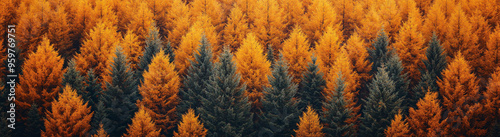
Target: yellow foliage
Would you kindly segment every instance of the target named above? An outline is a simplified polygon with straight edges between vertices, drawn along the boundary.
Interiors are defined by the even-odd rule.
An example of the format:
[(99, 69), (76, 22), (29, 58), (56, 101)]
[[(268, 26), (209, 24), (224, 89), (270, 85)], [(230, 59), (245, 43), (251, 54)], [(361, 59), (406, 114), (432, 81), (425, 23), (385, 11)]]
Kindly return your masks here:
[(323, 133), (322, 132), (323, 127), (319, 120), (319, 117), (317, 113), (310, 107), (312, 106), (308, 106), (307, 109), (307, 111), (303, 113), (304, 114), (300, 117), (300, 121), (298, 124), (297, 122), (298, 130), (294, 130), (296, 134), (295, 136), (298, 137), (322, 137), (326, 135)]
[(281, 52), (283, 56), (286, 60), (289, 65), (289, 73), (293, 76), (293, 80), (291, 80), (295, 83), (300, 83), (302, 76), (303, 72), (307, 69), (308, 63), (312, 61), (311, 58), (312, 53), (309, 50), (309, 43), (305, 36), (300, 28), (301, 27), (296, 26), (290, 36), (283, 44), (283, 48)]
[(199, 116), (195, 116), (194, 111), (195, 110), (190, 109), (189, 108), (188, 113), (182, 115), (182, 121), (179, 123), (178, 128), (178, 132), (174, 132), (174, 137), (205, 137), (207, 133), (207, 129), (203, 127), (203, 125), (198, 119)]
[(387, 137), (408, 137), (410, 136), (408, 124), (407, 125), (406, 120), (403, 120), (402, 117), (401, 112), (397, 113), (399, 114), (396, 114), (394, 119), (392, 121), (391, 119), (391, 124), (388, 128), (384, 130), (384, 132)]
[(312, 0), (312, 4), (306, 14), (307, 18), (303, 26), (305, 34), (307, 34), (311, 42), (315, 42), (319, 40), (322, 35), (324, 35), (325, 32), (328, 27), (335, 26), (339, 23), (338, 16), (333, 7), (331, 2), (327, 0)]
[(252, 30), (254, 34), (258, 39), (261, 44), (266, 46), (270, 44), (274, 50), (274, 55), (279, 55), (278, 51), (282, 49), (282, 45), (281, 44), (283, 40), (287, 35), (283, 32), (286, 26), (284, 10), (280, 8), (276, 0), (258, 0), (257, 5), (253, 13), (254, 15), (248, 17), (254, 18)]
[(318, 58), (318, 62), (320, 69), (324, 74), (328, 73), (331, 67), (333, 66), (334, 62), (338, 55), (340, 51), (340, 47), (342, 42), (341, 33), (342, 32), (337, 29), (330, 26), (329, 26), (316, 44), (315, 50), (315, 54)]
[(160, 129), (155, 128), (155, 123), (152, 119), (147, 111), (145, 111), (143, 107), (140, 107), (138, 112), (136, 112), (134, 118), (132, 118), (132, 123), (128, 125), (127, 133), (123, 136), (126, 137), (159, 137), (160, 135)]
[(238, 49), (241, 43), (248, 32), (249, 30), (249, 25), (248, 20), (246, 14), (244, 14), (240, 8), (236, 6), (232, 9), (228, 19), (228, 22), (222, 32), (224, 36), (223, 39), (223, 45), (228, 45), (231, 47), (231, 51), (234, 52)]

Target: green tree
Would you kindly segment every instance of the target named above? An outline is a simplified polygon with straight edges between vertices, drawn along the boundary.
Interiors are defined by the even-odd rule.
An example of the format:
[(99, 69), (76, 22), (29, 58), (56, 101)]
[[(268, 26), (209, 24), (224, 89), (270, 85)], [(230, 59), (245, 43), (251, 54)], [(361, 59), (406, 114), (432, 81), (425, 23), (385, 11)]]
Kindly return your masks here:
[(394, 82), (395, 86), (395, 91), (399, 98), (403, 99), (402, 103), (401, 104), (401, 108), (406, 114), (408, 107), (408, 103), (407, 98), (406, 100), (409, 91), (408, 89), (410, 81), (409, 80), (407, 75), (408, 74), (403, 72), (404, 68), (398, 54), (394, 53), (385, 64), (385, 70), (388, 74), (390, 79)]
[(157, 28), (155, 27), (151, 27), (149, 31), (148, 35), (145, 40), (145, 44), (146, 46), (144, 49), (143, 54), (138, 65), (138, 70), (137, 68), (136, 77), (137, 77), (139, 82), (143, 80), (142, 74), (143, 72), (148, 70), (148, 66), (155, 55), (163, 48), (165, 52), (165, 56), (166, 55), (168, 54), (170, 58), (170, 62), (172, 62), (174, 58), (173, 55), (172, 46), (171, 48), (170, 42), (168, 42), (164, 49), (163, 44), (163, 41), (162, 41)]
[(271, 87), (264, 87), (264, 94), (261, 100), (263, 106), (261, 110), (261, 128), (258, 135), (265, 136), (290, 136), (294, 134), (294, 129), (297, 129), (297, 125), (295, 124), (299, 122), (299, 116), (301, 112), (298, 108), (299, 100), (295, 98), (297, 91), (297, 84), (292, 82), (292, 76), (288, 72), (288, 67), (283, 57), (280, 54), (280, 60), (276, 62), (273, 66), (272, 76), (268, 76)]
[(40, 136), (41, 134), (41, 132), (44, 128), (43, 124), (42, 117), (40, 114), (38, 109), (39, 109), (38, 105), (34, 104), (32, 104), (28, 112), (27, 117), (28, 115), (27, 119), (24, 124), (25, 128), (22, 134), (24, 136)]
[(361, 123), (359, 135), (366, 136), (370, 137), (375, 136), (379, 137), (384, 136), (384, 130), (391, 124), (391, 120), (400, 108), (400, 106), (403, 100), (397, 93), (395, 83), (389, 76), (384, 65), (381, 66), (383, 67), (379, 67), (377, 73), (370, 84), (368, 86), (370, 95), (365, 99), (363, 99), (365, 106), (362, 111), (363, 115), (361, 118)]
[(379, 31), (378, 36), (374, 41), (371, 48), (368, 48), (369, 58), (369, 60), (373, 63), (372, 66), (371, 74), (375, 74), (377, 70), (381, 65), (389, 60), (391, 56), (394, 51), (389, 49), (388, 44), (389, 46), (389, 38), (386, 34), (383, 29)]
[(334, 91), (328, 92), (328, 96), (323, 103), (323, 110), (321, 119), (322, 123), (325, 123), (325, 127), (323, 130), (323, 132), (330, 136), (334, 137), (347, 136), (351, 136), (349, 137), (356, 136), (355, 131), (354, 124), (345, 122), (353, 117), (349, 114), (351, 114), (354, 108), (349, 107), (344, 96), (345, 82), (340, 71), (339, 70), (338, 76), (336, 82), (337, 82), (337, 86)]
[(274, 64), (275, 60), (274, 55), (274, 50), (272, 46), (273, 45), (268, 45), (267, 52), (267, 57), (266, 55), (267, 60), (272, 64), (270, 65)]
[(201, 99), (206, 97), (205, 93), (207, 85), (208, 85), (208, 81), (213, 73), (212, 52), (211, 46), (209, 42), (205, 36), (203, 36), (200, 42), (201, 44), (197, 50), (193, 53), (195, 60), (191, 62), (191, 66), (187, 70), (187, 74), (184, 78), (183, 85), (180, 90), (179, 94), (181, 101), (178, 106), (177, 111), (179, 115), (187, 113), (188, 109), (191, 108), (195, 109), (201, 105)]
[[(85, 78), (79, 74), (81, 72), (76, 69), (76, 63), (74, 59), (71, 59), (68, 64), (67, 71), (63, 74), (61, 90), (59, 91), (62, 91), (64, 86), (65, 88), (67, 84), (68, 85), (73, 89), (76, 90), (77, 94), (81, 96), (85, 96), (86, 95), (85, 90), (86, 87), (84, 83)], [(90, 100), (86, 100), (84, 101), (88, 101)]]
[(308, 63), (308, 66), (306, 70), (303, 74), (302, 80), (300, 84), (300, 88), (296, 96), (301, 98), (301, 102), (299, 105), (299, 109), (304, 109), (308, 106), (312, 106), (312, 108), (316, 111), (321, 111), (322, 103), (323, 91), (326, 85), (326, 81), (323, 77), (324, 75), (320, 70), (317, 63), (316, 62), (317, 58), (313, 56), (312, 58), (312, 62)]
[(248, 100), (248, 97), (244, 95), (246, 85), (240, 82), (241, 76), (236, 73), (236, 67), (233, 58), (233, 56), (227, 47), (219, 57), (219, 62), (215, 64), (213, 74), (208, 82), (207, 89), (207, 98), (202, 98), (202, 107), (198, 108), (203, 124), (208, 131), (206, 135), (216, 137), (225, 137), (223, 136), (232, 137), (251, 136), (250, 129), (253, 124), (252, 118), (253, 114), (251, 111), (251, 104)]

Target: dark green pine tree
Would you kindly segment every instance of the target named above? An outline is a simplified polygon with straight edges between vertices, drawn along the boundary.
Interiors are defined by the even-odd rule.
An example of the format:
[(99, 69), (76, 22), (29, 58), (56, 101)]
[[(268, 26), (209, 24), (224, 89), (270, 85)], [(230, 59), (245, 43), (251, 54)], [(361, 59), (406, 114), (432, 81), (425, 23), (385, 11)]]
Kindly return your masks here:
[(171, 45), (171, 42), (167, 42), (167, 43), (164, 48), (164, 51), (165, 55), (169, 55), (169, 60), (170, 58), (169, 62), (172, 63), (174, 60), (175, 56), (173, 48)]
[[(85, 78), (84, 77), (80, 75), (80, 71), (76, 70), (76, 63), (74, 59), (71, 59), (68, 64), (67, 71), (63, 74), (61, 90), (59, 91), (62, 92), (63, 90), (63, 86), (64, 88), (67, 84), (68, 85), (73, 89), (77, 91), (78, 95), (83, 96), (83, 97), (87, 96), (85, 91), (86, 87), (84, 83)], [(86, 98), (84, 98), (86, 102), (90, 100), (86, 100)]]
[(336, 90), (328, 93), (333, 98), (327, 98), (323, 103), (324, 111), (322, 112), (321, 121), (326, 124), (323, 130), (328, 136), (334, 137), (338, 137), (345, 136), (352, 137), (356, 136), (355, 133), (354, 124), (345, 122), (346, 120), (351, 118), (352, 108), (347, 107), (347, 103), (343, 95), (345, 87), (345, 82), (342, 78), (341, 72), (338, 73), (337, 84), (338, 86), (334, 89)]
[(206, 97), (205, 92), (210, 77), (213, 73), (212, 53), (211, 46), (208, 40), (203, 36), (200, 42), (201, 44), (197, 50), (199, 52), (193, 52), (195, 60), (191, 62), (191, 66), (187, 70), (187, 74), (184, 78), (183, 85), (181, 88), (179, 93), (181, 100), (177, 108), (178, 115), (185, 114), (190, 107), (196, 110), (196, 108), (201, 106), (201, 100)]
[(237, 73), (235, 64), (233, 60), (233, 56), (228, 48), (226, 48), (219, 58), (219, 62), (215, 64), (214, 74), (210, 78), (208, 82), (206, 94), (208, 98), (202, 98), (202, 106), (198, 108), (202, 122), (208, 131), (207, 136), (212, 137), (233, 137), (252, 136), (251, 129), (253, 125), (253, 119), (252, 121), (253, 113), (250, 111), (251, 105), (244, 93), (246, 85), (240, 82), (241, 76)]
[(100, 99), (99, 98), (101, 95), (102, 87), (101, 89), (101, 84), (98, 80), (97, 76), (94, 73), (93, 69), (90, 69), (87, 73), (87, 78), (86, 76), (85, 81), (86, 85), (85, 88), (86, 94), (82, 97), (86, 100), (84, 101), (88, 101), (88, 105), (92, 107), (92, 111), (96, 111), (96, 107)]
[(104, 111), (107, 115), (103, 120), (103, 124), (107, 132), (112, 136), (119, 136), (123, 135), (126, 131), (127, 125), (131, 123), (131, 119), (137, 109), (138, 109), (135, 103), (139, 99), (139, 95), (137, 89), (137, 82), (134, 77), (134, 72), (129, 69), (129, 64), (126, 63), (126, 57), (122, 52), (120, 47), (118, 47), (115, 53), (114, 61), (111, 65), (110, 71), (110, 75), (112, 78), (111, 83), (106, 82), (106, 91), (101, 95), (103, 96), (102, 100), (104, 107)]
[[(142, 74), (143, 72), (148, 70), (148, 67), (151, 62), (151, 61), (156, 54), (162, 49), (163, 49), (163, 41), (162, 41), (157, 28), (155, 27), (151, 27), (145, 41), (146, 47), (144, 48), (143, 55), (141, 56), (136, 75), (137, 79), (138, 77), (138, 82), (143, 80)], [(166, 47), (167, 47), (167, 50), (163, 50), (167, 53), (170, 52), (170, 57), (171, 62), (173, 61), (172, 54), (173, 52), (169, 42)]]
[(419, 99), (423, 98), (428, 91), (439, 91), (439, 87), (438, 87), (436, 82), (437, 78), (441, 78), (441, 71), (445, 69), (447, 64), (446, 53), (443, 48), (440, 44), (440, 42), (435, 34), (433, 34), (432, 38), (429, 43), (429, 47), (427, 48), (426, 53), (427, 60), (423, 60), (424, 66), (425, 64), (425, 69), (421, 69), (421, 75), (422, 73), (421, 79), (417, 85), (413, 88), (413, 93), (411, 105), (415, 106)]
[(394, 82), (389, 76), (384, 65), (378, 69), (378, 71), (371, 82), (368, 86), (370, 94), (366, 99), (363, 99), (365, 105), (362, 111), (363, 115), (361, 118), (360, 136), (375, 137), (380, 137), (384, 136), (384, 130), (390, 125), (391, 121), (390, 121), (398, 111), (403, 100), (397, 93)]
[[(110, 119), (105, 118), (108, 116), (106, 112), (105, 111), (107, 110), (104, 105), (102, 100), (100, 102), (96, 104), (95, 108), (91, 108), (96, 110), (92, 111), (94, 112), (94, 114), (91, 121), (91, 129), (89, 132), (90, 135), (96, 134), (100, 127), (99, 125), (105, 123), (111, 123), (110, 120)], [(105, 129), (109, 129), (113, 126), (111, 125), (103, 125), (103, 128)], [(98, 98), (103, 98), (102, 96)]]
[(28, 116), (25, 122), (24, 123), (25, 129), (23, 132), (23, 136), (29, 137), (30, 136), (39, 136), (41, 135), (41, 131), (44, 130), (44, 126), (43, 123), (42, 118), (39, 112), (38, 107), (36, 104), (32, 104), (30, 109), (28, 113)]
[(326, 82), (323, 77), (324, 75), (320, 70), (316, 62), (317, 58), (313, 56), (312, 58), (312, 62), (308, 63), (307, 71), (303, 73), (303, 76), (300, 84), (300, 88), (297, 94), (297, 97), (301, 98), (301, 102), (299, 105), (299, 109), (305, 110), (304, 109), (308, 106), (312, 106), (312, 108), (316, 111), (321, 111), (322, 105), (322, 100), (323, 96), (322, 93), (325, 87), (326, 83)]
[(406, 73), (403, 72), (404, 68), (402, 65), (402, 62), (399, 57), (395, 52), (385, 64), (385, 70), (388, 74), (390, 79), (394, 82), (395, 86), (395, 91), (398, 95), (398, 97), (403, 99), (401, 106), (402, 111), (406, 114), (409, 104), (409, 97), (411, 96), (407, 96), (409, 91), (408, 86), (409, 88), (409, 81)]
[(377, 70), (381, 65), (389, 60), (391, 56), (394, 52), (393, 50), (389, 49), (388, 44), (389, 46), (389, 39), (383, 29), (381, 30), (380, 30), (376, 39), (374, 39), (374, 43), (372, 44), (372, 48), (367, 48), (369, 55), (369, 60), (373, 63), (372, 66), (371, 75), (375, 74)]
[(280, 55), (280, 60), (276, 62), (273, 66), (272, 76), (268, 76), (271, 87), (264, 87), (264, 94), (262, 98), (262, 106), (261, 113), (262, 113), (260, 117), (261, 121), (260, 125), (261, 129), (258, 134), (260, 136), (290, 136), (294, 134), (294, 129), (298, 129), (296, 124), (299, 122), (299, 116), (301, 112), (298, 108), (299, 100), (295, 98), (297, 91), (297, 84), (292, 82), (292, 76), (288, 72), (288, 67), (282, 55)]
[(272, 47), (272, 45), (268, 45), (267, 52), (267, 56), (266, 57), (268, 61), (272, 64), (274, 64), (275, 60), (274, 55), (274, 51)]

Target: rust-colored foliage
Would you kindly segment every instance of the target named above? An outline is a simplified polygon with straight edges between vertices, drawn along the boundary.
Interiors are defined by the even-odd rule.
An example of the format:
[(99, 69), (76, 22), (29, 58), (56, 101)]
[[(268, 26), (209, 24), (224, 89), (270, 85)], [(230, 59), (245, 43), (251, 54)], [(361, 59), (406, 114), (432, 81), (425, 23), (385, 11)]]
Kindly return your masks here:
[(368, 51), (365, 47), (365, 43), (357, 33), (355, 33), (351, 35), (351, 36), (347, 41), (345, 46), (342, 47), (347, 51), (348, 57), (350, 61), (353, 66), (353, 69), (359, 76), (360, 85), (363, 86), (367, 84), (367, 81), (371, 80), (370, 72), (372, 68), (372, 64), (368, 59), (369, 56)]
[(322, 132), (323, 127), (319, 120), (319, 117), (317, 113), (310, 107), (312, 106), (308, 106), (307, 109), (300, 118), (300, 122), (298, 124), (297, 122), (298, 129), (296, 130), (294, 130), (296, 134), (294, 135), (297, 137), (321, 137), (326, 136)]
[(223, 41), (224, 45), (229, 45), (230, 47), (231, 51), (235, 52), (238, 49), (249, 30), (249, 26), (248, 19), (247, 15), (243, 13), (243, 11), (237, 6), (232, 9), (228, 19), (228, 21), (223, 31), (222, 30), (223, 36), (224, 34)]
[(417, 104), (417, 108), (410, 108), (409, 111), (408, 124), (410, 125), (410, 129), (413, 134), (417, 136), (434, 136), (445, 135), (443, 128), (445, 122), (440, 122), (441, 117), (442, 109), (440, 105), (440, 101), (438, 98), (438, 92), (427, 92), (424, 98), (419, 100)]
[(245, 92), (249, 99), (252, 103), (252, 107), (254, 111), (255, 111), (262, 106), (259, 100), (263, 94), (263, 86), (269, 86), (269, 82), (267, 76), (271, 74), (270, 66), (271, 66), (270, 62), (266, 59), (266, 55), (263, 52), (263, 47), (257, 40), (255, 36), (250, 32), (243, 41), (241, 46), (235, 54), (236, 65), (238, 73), (240, 73), (242, 78), (241, 81), (247, 84), (247, 88)]
[(401, 24), (402, 19), (395, 0), (382, 0), (371, 4), (365, 16), (361, 21), (360, 25), (357, 30), (362, 38), (366, 40), (371, 40), (375, 39), (379, 30), (383, 29), (387, 32), (389, 37), (392, 39), (397, 33)]
[(190, 109), (189, 108), (188, 113), (182, 115), (182, 121), (179, 123), (178, 128), (178, 132), (174, 132), (174, 137), (205, 137), (207, 133), (207, 129), (203, 127), (203, 125), (198, 119), (199, 116), (195, 116), (194, 111), (195, 110)]
[(51, 111), (47, 111), (44, 121), (45, 131), (42, 131), (41, 135), (42, 137), (65, 136), (85, 136), (88, 130), (90, 130), (90, 124), (89, 124), (94, 112), (91, 112), (91, 108), (82, 99), (68, 84), (58, 98), (58, 99), (51, 103), (52, 107)]
[[(322, 35), (328, 31), (328, 27), (333, 27), (333, 26), (337, 27), (337, 25), (339, 22), (337, 13), (335, 13), (335, 9), (333, 8), (332, 3), (328, 0), (313, 0), (311, 6), (310, 4), (309, 10), (306, 14), (307, 18), (303, 25), (304, 31), (308, 36), (311, 41), (311, 42), (315, 42), (321, 39)], [(340, 39), (342, 39), (342, 35), (339, 35)]]
[(175, 68), (174, 64), (169, 62), (169, 58), (162, 50), (154, 56), (148, 70), (143, 73), (144, 80), (139, 87), (139, 92), (142, 96), (142, 100), (137, 102), (138, 106), (144, 106), (144, 109), (149, 113), (156, 124), (156, 127), (165, 131), (174, 128), (176, 122), (177, 124), (176, 107), (179, 102), (179, 98), (177, 94), (179, 92), (180, 82), (180, 78), (177, 72), (174, 70)]
[(251, 14), (255, 14), (249, 17), (254, 19), (252, 30), (254, 34), (258, 39), (257, 40), (263, 45), (272, 45), (275, 52), (274, 55), (278, 55), (278, 51), (282, 49), (281, 43), (286, 36), (287, 35), (283, 32), (286, 26), (284, 10), (280, 8), (276, 0), (258, 0), (255, 9), (253, 13)]
[(301, 79), (302, 79), (302, 75), (308, 65), (307, 64), (312, 61), (311, 58), (312, 53), (309, 50), (309, 43), (305, 35), (300, 28), (301, 27), (296, 26), (290, 36), (283, 44), (283, 48), (281, 52), (281, 53), (286, 60), (286, 61), (289, 65), (289, 73), (293, 76), (293, 80), (291, 80), (295, 83), (300, 83)]
[(224, 13), (220, 3), (216, 0), (194, 0), (188, 4), (191, 6), (191, 7), (189, 11), (192, 23), (193, 22), (195, 22), (197, 17), (202, 16), (202, 15), (207, 16), (210, 18), (210, 22), (212, 26), (215, 26), (217, 32), (221, 31), (224, 26), (222, 22), (224, 21), (225, 14)]
[(22, 69), (22, 73), (19, 77), (20, 84), (16, 86), (16, 107), (19, 106), (23, 110), (28, 110), (32, 103), (36, 103), (41, 107), (42, 113), (46, 111), (50, 107), (51, 103), (57, 96), (59, 92), (63, 75), (66, 71), (63, 68), (64, 61), (63, 60), (54, 49), (47, 38), (43, 38), (42, 43), (38, 47), (36, 52), (29, 54), (28, 59), (24, 63)]
[(285, 19), (287, 26), (285, 29), (285, 33), (291, 33), (294, 26), (297, 26), (302, 24), (307, 17), (306, 16), (305, 12), (304, 7), (301, 0), (278, 0), (278, 2), (280, 6), (284, 11), (285, 17)]
[(330, 68), (334, 65), (334, 62), (340, 51), (340, 47), (342, 42), (341, 32), (336, 28), (334, 28), (330, 26), (331, 27), (328, 27), (323, 35), (316, 44), (315, 50), (315, 54), (318, 58), (318, 62), (320, 69), (324, 74), (328, 73)]
[(92, 137), (109, 137), (109, 136), (103, 128), (103, 126), (101, 123), (98, 131), (97, 129), (97, 133), (91, 136)]
[(388, 128), (384, 130), (386, 137), (409, 137), (410, 135), (410, 131), (407, 123), (406, 122), (406, 118), (404, 121), (402, 117), (401, 111), (397, 114), (396, 114), (394, 119), (392, 121), (391, 119), (391, 124)]
[[(19, 18), (18, 27), (16, 28), (16, 32), (18, 36), (19, 44), (24, 46), (19, 47), (23, 50), (23, 55), (26, 55), (30, 53), (35, 51), (42, 41), (43, 35), (47, 33), (48, 31), (50, 19), (53, 11), (50, 6), (49, 2), (45, 0), (38, 0), (33, 2), (29, 7), (20, 7), (20, 10), (23, 10)], [(25, 6), (24, 3), (20, 5)]]
[(149, 113), (142, 107), (140, 107), (139, 111), (135, 113), (135, 114), (134, 118), (132, 118), (132, 123), (128, 125), (127, 133), (123, 136), (126, 137), (159, 137), (160, 135), (160, 129), (159, 129), (155, 127), (155, 123), (152, 119)]
[(139, 37), (136, 35), (131, 31), (127, 31), (125, 35), (121, 41), (120, 46), (121, 48), (122, 46), (122, 51), (127, 57), (128, 58), (127, 63), (130, 63), (130, 66), (132, 70), (134, 70), (138, 69), (138, 65), (140, 61), (140, 57), (143, 53), (143, 46), (140, 45)]
[(126, 30), (134, 32), (136, 34), (141, 45), (144, 45), (145, 38), (148, 34), (148, 31), (153, 24), (154, 20), (154, 16), (153, 12), (149, 9), (147, 3), (145, 2), (136, 3), (138, 6), (134, 9), (134, 13), (132, 17), (131, 18), (130, 24), (127, 25), (128, 29)]
[(182, 0), (172, 0), (172, 6), (169, 10), (167, 16), (166, 14), (165, 22), (165, 26), (161, 26), (167, 31), (168, 31), (168, 41), (172, 42), (172, 47), (177, 48), (182, 38), (188, 31), (190, 26), (190, 22), (188, 14), (189, 14), (189, 8), (186, 3)]
[(489, 39), (487, 43), (485, 52), (483, 58), (482, 62), (481, 60), (481, 65), (483, 68), (480, 72), (485, 76), (490, 74), (493, 73), (494, 69), (499, 66), (500, 66), (500, 26), (497, 26), (492, 34), (490, 34)]
[(72, 47), (72, 44), (70, 40), (70, 28), (68, 20), (67, 15), (63, 6), (58, 6), (56, 10), (57, 11), (52, 12), (51, 17), (50, 16), (51, 22), (47, 25), (49, 25), (47, 35), (51, 43), (52, 44), (53, 44), (55, 49), (58, 50), (59, 54), (63, 56), (65, 58), (70, 58), (72, 54), (76, 51), (76, 49)]

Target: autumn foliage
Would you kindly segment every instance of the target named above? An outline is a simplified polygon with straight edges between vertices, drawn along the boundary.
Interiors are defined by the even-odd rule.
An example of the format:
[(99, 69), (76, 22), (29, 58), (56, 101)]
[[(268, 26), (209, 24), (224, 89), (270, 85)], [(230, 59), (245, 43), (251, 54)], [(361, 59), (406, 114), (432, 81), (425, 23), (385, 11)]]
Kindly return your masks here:
[(296, 125), (298, 125), (298, 130), (294, 130), (295, 132), (295, 136), (298, 137), (323, 137), (324, 135), (324, 133), (322, 133), (323, 126), (321, 125), (319, 121), (319, 117), (317, 113), (309, 106), (308, 105), (306, 112), (303, 113), (302, 117), (300, 117), (300, 122)]
[(155, 137), (159, 137), (160, 133), (160, 129), (159, 131), (158, 128), (155, 127), (155, 123), (153, 122), (151, 117), (148, 112), (145, 111), (144, 108), (140, 108), (138, 112), (136, 112), (134, 118), (132, 118), (132, 122), (129, 126), (127, 130), (127, 133), (123, 136), (126, 137), (135, 137), (142, 136)]
[(179, 123), (178, 128), (178, 132), (174, 132), (174, 137), (205, 137), (207, 133), (207, 131), (203, 126), (203, 125), (198, 119), (199, 116), (195, 116), (194, 112), (191, 108), (190, 110), (189, 108), (188, 113), (182, 115), (182, 121)]

